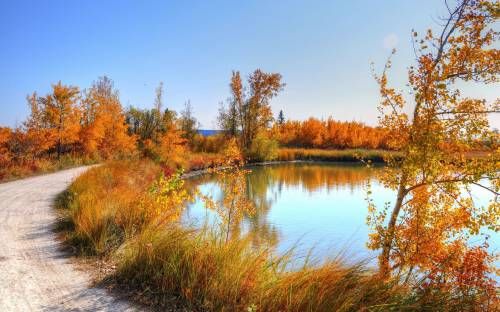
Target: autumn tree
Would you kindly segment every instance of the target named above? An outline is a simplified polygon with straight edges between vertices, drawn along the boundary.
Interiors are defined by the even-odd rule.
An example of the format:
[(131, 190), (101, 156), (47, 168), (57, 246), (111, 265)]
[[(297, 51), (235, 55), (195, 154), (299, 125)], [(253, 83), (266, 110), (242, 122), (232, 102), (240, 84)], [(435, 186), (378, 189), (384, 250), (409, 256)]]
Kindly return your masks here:
[(184, 106), (184, 109), (180, 112), (180, 116), (179, 120), (180, 128), (183, 132), (183, 138), (187, 140), (191, 145), (194, 141), (195, 136), (198, 132), (199, 124), (197, 120), (194, 116), (193, 109), (190, 101), (187, 101)]
[(321, 120), (311, 117), (304, 121), (298, 121), (290, 120), (286, 121), (281, 125), (273, 125), (272, 132), (282, 146), (290, 146), (310, 148), (338, 149), (353, 148), (388, 149), (386, 142), (387, 131), (379, 127), (371, 127), (359, 122), (353, 122), (338, 121), (330, 117), (326, 120)]
[[(493, 27), (500, 16), (500, 5), (499, 1), (460, 0), (455, 8), (447, 7), (450, 16), (444, 19), (439, 34), (429, 30), (421, 37), (415, 32), (413, 34), (417, 63), (408, 70), (411, 99), (407, 99), (402, 92), (388, 86), (387, 70), (392, 66), (389, 60), (382, 74), (376, 77), (382, 98), (380, 109), (383, 113), (380, 124), (388, 130), (388, 145), (403, 152), (404, 157), (397, 159), (388, 159), (389, 165), (381, 178), (384, 185), (398, 192), (393, 207), (377, 210), (370, 200), (369, 223), (375, 231), (371, 236), (370, 247), (381, 249), (380, 262), (380, 273), (385, 279), (392, 275), (408, 281), (414, 271), (420, 272), (420, 278), (425, 277), (428, 284), (449, 285), (454, 282), (460, 298), (475, 293), (479, 298), (486, 293), (491, 281), (487, 276), (489, 258), (485, 255), (487, 245), (472, 247), (467, 245), (469, 236), (479, 234), (481, 229), (485, 227), (498, 231), (500, 214), (498, 199), (500, 184), (499, 179), (500, 157), (498, 148), (489, 150), (483, 155), (476, 153), (482, 142), (490, 141), (498, 142), (499, 136), (489, 127), (488, 114), (500, 111), (500, 100), (493, 101), (465, 96), (460, 88), (465, 84), (473, 85), (478, 89), (481, 85), (497, 83), (500, 70), (500, 51), (498, 47), (499, 32)], [(471, 194), (474, 188), (489, 192), (492, 199), (487, 206), (478, 205)], [(406, 113), (410, 106), (411, 114)]]
[(161, 115), (163, 106), (163, 94), (164, 92), (163, 87), (163, 83), (161, 80), (158, 86), (155, 91), (156, 95), (154, 103), (154, 107), (155, 107), (157, 113)]
[(140, 109), (133, 107), (128, 107), (126, 114), (126, 121), (129, 130), (129, 134), (137, 136), (141, 145), (147, 140), (158, 142), (155, 130), (157, 129), (157, 122), (159, 122), (157, 118), (157, 114), (152, 110), (146, 110)]
[(197, 133), (197, 122), (193, 115), (192, 108), (188, 102), (186, 108), (182, 113), (180, 118), (178, 118), (176, 112), (167, 108), (163, 109), (164, 104), (163, 99), (163, 83), (160, 83), (156, 90), (156, 94), (154, 102), (154, 108), (150, 109), (138, 109), (130, 106), (126, 114), (126, 122), (129, 134), (137, 137), (139, 147), (142, 151), (144, 155), (170, 165), (175, 166), (184, 161), (183, 157), (188, 147), (188, 139), (192, 138)]
[(86, 93), (85, 97), (82, 102), (83, 119), (83, 124), (81, 134), (82, 145), (87, 153), (93, 153), (98, 151), (103, 155), (107, 157), (119, 153), (129, 153), (135, 149), (135, 137), (127, 135), (128, 129), (125, 120), (125, 116), (119, 98), (119, 92), (114, 88), (114, 84), (112, 80), (105, 76), (99, 78)]
[(0, 164), (2, 167), (6, 167), (10, 161), (11, 159), (11, 154), (9, 146), (9, 143), (11, 139), (12, 133), (12, 129), (11, 129), (7, 127), (0, 127)]
[(246, 197), (246, 191), (248, 188), (246, 177), (250, 171), (243, 168), (244, 162), (241, 152), (239, 149), (235, 138), (231, 138), (223, 152), (223, 167), (210, 169), (210, 172), (215, 174), (223, 195), (220, 200), (214, 200), (211, 196), (200, 195), (206, 207), (211, 210), (215, 211), (218, 215), (223, 236), (224, 242), (228, 242), (233, 233), (231, 229), (236, 229), (242, 220), (244, 216), (254, 215), (255, 211), (255, 205)]
[(220, 104), (218, 120), (219, 127), (224, 130), (225, 134), (231, 137), (236, 137), (239, 132), (239, 120), (237, 106), (235, 99), (229, 99), (228, 107), (226, 108), (222, 102)]
[(78, 104), (80, 93), (78, 87), (69, 86), (63, 85), (59, 80), (58, 84), (52, 85), (52, 93), (47, 95), (40, 100), (44, 108), (44, 112), (46, 120), (50, 128), (55, 129), (55, 138), (58, 159), (68, 145), (78, 142), (79, 137), (81, 113)]
[(176, 118), (176, 112), (172, 111), (167, 108), (163, 112), (163, 106), (164, 104), (163, 99), (164, 91), (163, 86), (163, 82), (160, 82), (158, 86), (155, 91), (154, 108), (152, 112), (155, 116), (153, 124), (154, 128), (153, 132), (155, 137), (160, 137), (164, 133), (170, 128), (171, 128), (173, 123)]
[(267, 74), (257, 69), (248, 78), (248, 86), (245, 90), (239, 71), (233, 71), (230, 85), (231, 93), (230, 104), (227, 109), (221, 109), (219, 116), (219, 123), (225, 132), (235, 132), (234, 127), (235, 123), (239, 136), (239, 142), (243, 150), (247, 152), (251, 147), (252, 142), (260, 131), (269, 128), (273, 119), (272, 111), (270, 105), (270, 100), (277, 95), (282, 90), (285, 85), (281, 82), (282, 78), (280, 74), (276, 73)]
[(44, 107), (43, 102), (38, 96), (36, 92), (34, 92), (26, 98), (30, 108), (30, 114), (26, 121), (23, 124), (26, 134), (26, 153), (34, 158), (40, 155), (41, 153), (46, 152), (55, 146), (56, 142), (56, 129), (49, 124), (46, 108)]
[(320, 147), (324, 144), (325, 134), (324, 132), (325, 128), (320, 120), (314, 118), (310, 118), (302, 123), (302, 128), (299, 135), (299, 141), (302, 146), (315, 147)]
[(180, 130), (178, 126), (174, 126), (161, 135), (159, 146), (156, 148), (157, 157), (161, 160), (173, 166), (179, 163), (181, 163), (184, 158), (187, 151), (187, 141), (184, 137), (184, 132)]
[(100, 111), (99, 104), (93, 96), (92, 89), (84, 92), (84, 97), (81, 102), (82, 116), (82, 126), (80, 132), (80, 142), (82, 146), (84, 152), (88, 154), (93, 154), (97, 152), (99, 143), (104, 137), (104, 120), (100, 118), (101, 114)]
[(167, 108), (163, 111), (164, 102), (163, 101), (163, 84), (162, 81), (156, 89), (156, 92), (153, 109), (141, 109), (130, 107), (129, 108), (126, 113), (126, 123), (128, 126), (128, 131), (130, 135), (134, 135), (138, 138), (140, 147), (157, 145), (160, 145), (162, 140), (162, 136), (167, 132), (177, 127), (177, 116), (176, 112)]

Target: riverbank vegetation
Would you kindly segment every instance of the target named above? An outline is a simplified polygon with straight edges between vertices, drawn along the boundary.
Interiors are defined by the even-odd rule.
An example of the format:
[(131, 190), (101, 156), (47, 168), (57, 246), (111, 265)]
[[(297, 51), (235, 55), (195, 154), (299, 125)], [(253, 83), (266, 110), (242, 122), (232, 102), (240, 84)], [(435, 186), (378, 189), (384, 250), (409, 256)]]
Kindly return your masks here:
[[(295, 272), (285, 271), (289, 258), (274, 255), (272, 250), (264, 248), (255, 249), (251, 242), (251, 237), (228, 237), (224, 226), (218, 227), (190, 228), (179, 224), (177, 205), (172, 203), (190, 199), (189, 193), (178, 184), (178, 176), (174, 174), (168, 178), (161, 178), (161, 168), (152, 161), (116, 161), (90, 170), (77, 179), (61, 199), (60, 203), (66, 220), (68, 242), (77, 247), (82, 254), (93, 255), (110, 259), (119, 266), (110, 280), (140, 289), (149, 289), (140, 298), (145, 301), (168, 302), (173, 295), (182, 305), (195, 309), (221, 310), (225, 309), (234, 310), (305, 311), (326, 310), (333, 306), (340, 310), (353, 311), (365, 307), (388, 303), (404, 294), (397, 289), (383, 283), (361, 264), (350, 266), (338, 259), (319, 268), (305, 267)], [(165, 182), (160, 193), (169, 197), (170, 204), (166, 207), (156, 200), (158, 183), (161, 179)], [(225, 217), (224, 225), (234, 222)], [(228, 207), (227, 201), (221, 208)]]
[[(481, 229), (499, 231), (499, 155), (498, 134), (489, 127), (487, 114), (500, 111), (500, 102), (488, 103), (484, 100), (461, 96), (458, 81), (488, 83), (498, 82), (500, 51), (495, 48), (500, 34), (491, 27), (499, 19), (500, 3), (489, 1), (461, 0), (456, 8), (448, 8), (450, 15), (439, 34), (429, 31), (421, 38), (414, 32), (417, 64), (409, 69), (409, 80), (414, 106), (408, 109), (402, 93), (388, 86), (389, 61), (381, 75), (375, 75), (382, 96), (380, 126), (372, 127), (360, 123), (310, 118), (304, 121), (286, 120), (282, 111), (274, 118), (270, 103), (285, 87), (280, 74), (254, 70), (245, 81), (237, 70), (231, 74), (229, 101), (220, 108), (218, 121), (221, 132), (213, 136), (201, 136), (190, 102), (179, 114), (163, 106), (163, 84), (157, 88), (153, 109), (123, 108), (113, 82), (106, 77), (99, 78), (87, 91), (57, 82), (48, 95), (28, 95), (31, 115), (18, 129), (0, 128), (0, 180), (81, 163), (103, 162), (76, 179), (58, 201), (67, 242), (78, 249), (79, 254), (102, 258), (118, 265), (109, 280), (142, 290), (140, 300), (164, 304), (174, 297), (178, 304), (195, 310), (298, 311), (496, 311), (499, 307), (498, 287), (492, 275), (497, 274), (494, 255), (489, 253), (487, 238), (480, 244), (468, 245), (471, 237), (481, 237)], [(353, 263), (333, 255), (331, 261), (294, 267), (293, 251), (280, 256), (269, 246), (254, 246), (251, 236), (236, 230), (243, 216), (251, 216), (254, 210), (245, 193), (248, 188), (244, 164), (273, 160), (356, 161), (369, 165), (383, 161), (388, 165), (378, 180), (398, 194), (392, 206), (376, 207), (368, 194), (370, 236), (369, 247), (380, 251), (378, 270), (363, 262)], [(183, 173), (200, 169), (216, 175), (224, 197), (216, 200), (184, 186)], [(180, 222), (183, 209), (196, 196), (202, 197), (206, 207), (217, 214), (219, 223), (195, 228)], [(485, 207), (477, 205), (470, 191), (473, 186), (491, 193), (494, 199)], [(311, 188), (334, 175), (333, 170), (329, 175), (311, 178)]]
[(277, 160), (284, 161), (302, 160), (311, 161), (340, 162), (359, 162), (359, 161), (375, 163), (384, 163), (388, 157), (398, 157), (401, 155), (397, 151), (377, 150), (356, 149), (336, 150), (316, 149), (294, 148), (279, 148), (277, 155)]
[[(198, 124), (191, 105), (188, 101), (180, 114), (163, 106), (163, 83), (157, 87), (153, 109), (123, 108), (112, 80), (107, 77), (101, 77), (85, 90), (59, 82), (53, 85), (50, 93), (41, 97), (35, 92), (26, 97), (30, 110), (30, 116), (19, 126), (13, 129), (6, 127), (0, 128), (0, 181), (56, 170), (74, 165), (95, 163), (113, 159), (148, 157), (168, 167), (183, 167), (187, 169), (201, 169), (214, 166), (220, 153), (230, 138), (237, 138), (237, 143), (247, 162), (266, 161), (285, 158), (292, 159), (310, 158), (318, 153), (301, 151), (292, 153), (288, 150), (279, 152), (279, 148), (313, 148), (329, 150), (321, 155), (333, 155), (328, 157), (321, 156), (322, 160), (358, 160), (357, 156), (375, 154), (370, 152), (364, 153), (362, 149), (387, 149), (384, 129), (355, 122), (339, 122), (330, 117), (326, 120), (311, 118), (305, 121), (286, 121), (282, 111), (274, 118), (269, 101), (285, 87), (281, 75), (256, 70), (249, 77), (245, 88), (239, 72), (233, 72), (230, 85), (231, 97), (226, 108), (221, 106), (218, 121), (221, 130), (217, 135), (205, 136), (198, 133)], [(347, 157), (334, 157), (335, 149), (344, 151), (338, 153)], [(351, 154), (350, 149), (359, 149), (355, 153)], [(382, 156), (373, 158), (381, 162)]]
[(64, 85), (60, 82), (52, 86), (52, 92), (44, 96), (40, 96), (35, 92), (27, 97), (31, 113), (23, 125), (13, 129), (6, 127), (0, 128), (0, 181), (58, 169), (74, 165), (95, 163), (112, 159), (118, 159), (147, 157), (155, 160), (165, 166), (174, 167), (182, 166), (189, 169), (198, 169), (214, 165), (216, 158), (213, 153), (195, 152), (190, 153), (190, 147), (195, 140), (197, 123), (192, 114), (192, 107), (187, 105), (178, 118), (177, 113), (162, 107), (162, 85), (157, 90), (155, 108), (142, 110), (131, 107), (125, 110), (120, 103), (118, 92), (109, 78), (101, 77), (87, 90), (80, 91), (77, 87)]
[[(331, 260), (317, 264), (311, 263), (296, 267), (292, 252), (280, 256), (269, 246), (256, 247), (252, 235), (237, 230), (242, 214), (251, 215), (252, 211), (244, 197), (245, 182), (238, 173), (223, 174), (219, 181), (226, 194), (219, 203), (206, 205), (220, 216), (220, 224), (194, 228), (179, 221), (180, 213), (195, 194), (195, 190), (185, 189), (177, 172), (166, 176), (159, 164), (149, 160), (114, 161), (91, 169), (78, 178), (60, 199), (61, 212), (65, 217), (67, 242), (78, 249), (81, 254), (103, 258), (117, 266), (116, 272), (107, 277), (108, 282), (122, 284), (141, 295), (134, 297), (142, 302), (170, 305), (174, 304), (196, 310), (313, 311), (355, 311), (366, 309), (372, 311), (456, 310), (493, 307), (494, 301), (484, 304), (481, 285), (470, 286), (465, 294), (455, 294), (456, 288), (446, 289), (427, 284), (428, 280), (399, 283), (397, 279), (384, 279), (364, 261), (354, 263), (333, 254)], [(463, 261), (471, 261), (472, 268), (478, 268), (474, 257), (464, 257)], [(319, 182), (311, 182), (311, 190)], [(330, 179), (330, 174), (318, 178)], [(469, 262), (460, 262), (467, 266)]]

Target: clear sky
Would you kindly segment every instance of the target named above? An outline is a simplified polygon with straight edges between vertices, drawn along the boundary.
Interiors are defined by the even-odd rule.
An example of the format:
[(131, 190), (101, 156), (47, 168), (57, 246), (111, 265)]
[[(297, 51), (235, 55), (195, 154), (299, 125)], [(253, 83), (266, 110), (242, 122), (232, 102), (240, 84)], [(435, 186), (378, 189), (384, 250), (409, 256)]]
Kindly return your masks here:
[[(366, 0), (336, 1), (332, 0), (192, 1), (64, 1), (13, 1), (1, 0), (0, 5), (0, 125), (12, 126), (23, 121), (28, 113), (25, 97), (29, 92), (48, 93), (51, 84), (60, 80), (64, 83), (86, 88), (99, 76), (106, 75), (114, 80), (124, 106), (152, 107), (155, 89), (160, 80), (165, 83), (165, 106), (177, 110), (182, 109), (184, 102), (189, 99), (203, 128), (214, 128), (219, 101), (225, 101), (229, 94), (228, 82), (232, 70), (240, 70), (245, 77), (256, 68), (282, 74), (287, 88), (271, 103), (276, 114), (282, 108), (287, 118), (304, 119), (311, 116), (361, 121), (376, 125), (377, 118), (378, 88), (371, 75), (370, 62), (375, 62), (376, 68), (380, 70), (393, 47), (398, 49), (392, 76), (397, 84), (403, 86), (406, 78), (406, 67), (414, 60), (410, 44), (411, 28), (422, 31), (436, 23), (433, 19), (445, 12), (443, 0)], [(479, 93), (489, 98), (499, 94), (498, 90), (490, 88)]]

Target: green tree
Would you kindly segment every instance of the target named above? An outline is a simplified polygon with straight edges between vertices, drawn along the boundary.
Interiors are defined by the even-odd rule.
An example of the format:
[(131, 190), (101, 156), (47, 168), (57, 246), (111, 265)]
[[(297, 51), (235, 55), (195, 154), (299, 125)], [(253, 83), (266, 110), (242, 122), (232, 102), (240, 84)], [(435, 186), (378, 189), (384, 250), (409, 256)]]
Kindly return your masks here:
[(283, 88), (285, 84), (281, 82), (282, 78), (281, 74), (275, 73), (268, 74), (258, 69), (249, 76), (247, 91), (245, 91), (239, 71), (233, 71), (230, 85), (231, 93), (230, 104), (227, 109), (222, 108), (219, 115), (219, 123), (226, 133), (235, 133), (235, 123), (239, 134), (239, 142), (245, 154), (250, 150), (252, 142), (260, 131), (268, 129), (273, 119), (272, 111), (270, 105), (270, 100), (277, 95)]
[(285, 123), (285, 119), (284, 114), (282, 110), (280, 110), (278, 116), (277, 121), (278, 125), (283, 125)]
[(230, 99), (227, 109), (225, 108), (223, 103), (220, 103), (218, 122), (220, 129), (224, 130), (225, 134), (231, 137), (235, 137), (238, 135), (238, 131), (239, 127), (237, 106), (235, 101)]
[(179, 120), (180, 128), (183, 132), (183, 137), (191, 144), (192, 144), (199, 128), (199, 124), (197, 120), (194, 116), (193, 109), (191, 104), (189, 100), (185, 103), (184, 110), (181, 111)]

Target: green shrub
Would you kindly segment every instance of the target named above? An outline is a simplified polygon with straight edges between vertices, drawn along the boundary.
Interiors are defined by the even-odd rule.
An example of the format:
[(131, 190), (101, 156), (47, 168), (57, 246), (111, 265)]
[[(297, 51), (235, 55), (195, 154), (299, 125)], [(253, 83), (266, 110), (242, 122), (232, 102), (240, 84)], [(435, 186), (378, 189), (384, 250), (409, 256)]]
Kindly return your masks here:
[(259, 133), (256, 137), (252, 142), (248, 155), (251, 161), (268, 161), (276, 159), (278, 155), (278, 144), (276, 140), (268, 137), (265, 133)]

